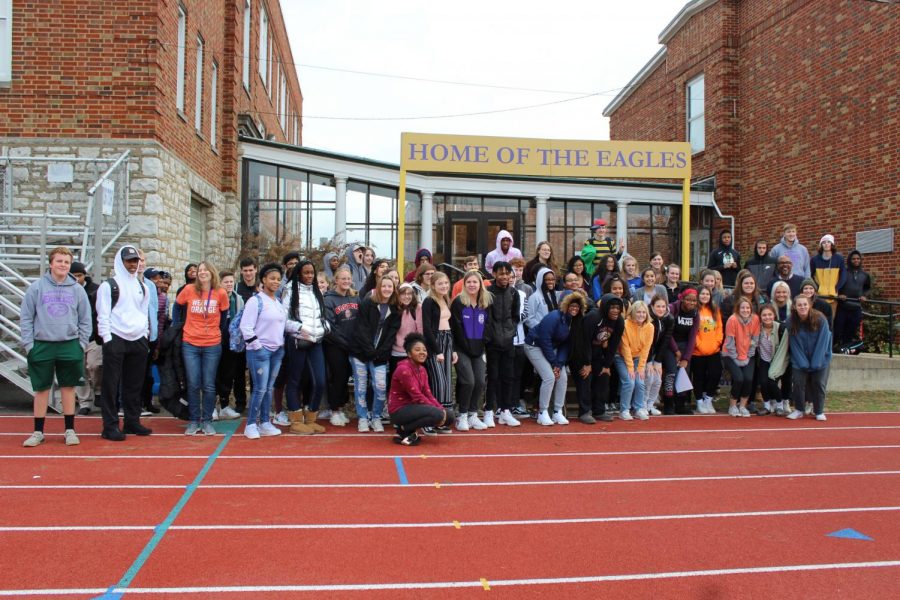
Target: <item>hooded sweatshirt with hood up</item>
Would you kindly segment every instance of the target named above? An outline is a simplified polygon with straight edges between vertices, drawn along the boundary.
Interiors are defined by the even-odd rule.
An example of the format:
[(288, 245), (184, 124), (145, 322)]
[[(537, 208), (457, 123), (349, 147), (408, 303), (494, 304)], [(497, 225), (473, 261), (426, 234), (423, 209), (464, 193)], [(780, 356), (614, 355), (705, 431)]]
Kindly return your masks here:
[[(861, 253), (857, 249), (853, 249), (848, 253), (847, 260), (847, 268), (844, 280), (842, 285), (838, 287), (838, 293), (847, 297), (847, 300), (840, 302), (848, 307), (854, 307), (858, 308), (860, 304), (858, 300), (859, 296), (868, 296), (871, 291), (871, 276), (863, 270), (862, 259)], [(853, 267), (851, 261), (854, 255), (860, 256), (860, 264), (858, 268)]]
[[(730, 235), (730, 231), (724, 230), (720, 233), (718, 248), (711, 253), (708, 264), (708, 268), (715, 270), (721, 273), (723, 278), (723, 284), (732, 287), (735, 285), (737, 275), (741, 265), (741, 255), (733, 248), (733, 243), (726, 245), (723, 242), (723, 238), (726, 233)], [(725, 267), (728, 265), (736, 265), (736, 268)]]
[(45, 275), (30, 285), (27, 290), (21, 306), (20, 326), (21, 330), (21, 344), (27, 353), (31, 351), (35, 341), (58, 342), (78, 339), (82, 349), (86, 349), (91, 337), (92, 329), (92, 317), (90, 304), (86, 291), (71, 275), (67, 275), (63, 282), (56, 282), (48, 271)]
[[(485, 270), (491, 274), (495, 262), (504, 261), (508, 262), (513, 259), (523, 257), (521, 251), (513, 246), (513, 236), (506, 230), (501, 230), (497, 233), (495, 250), (488, 253), (485, 259)], [(508, 252), (504, 253), (501, 248), (501, 241), (504, 239), (510, 239), (510, 246)]]
[(428, 262), (433, 263), (433, 257), (431, 251), (426, 248), (420, 248), (416, 253), (414, 261), (415, 268), (405, 275), (404, 281), (410, 283), (414, 282), (416, 273), (416, 271), (424, 258), (427, 258)]
[(347, 247), (345, 254), (346, 264), (351, 273), (353, 290), (361, 290), (364, 286), (368, 276), (368, 272), (362, 262), (357, 263), (353, 253), (356, 249), (362, 247), (360, 244), (352, 244)]
[(157, 298), (155, 291), (151, 292), (137, 276), (128, 272), (121, 257), (121, 250), (116, 253), (114, 264), (114, 277), (119, 289), (119, 296), (115, 307), (111, 307), (111, 290), (108, 282), (104, 280), (97, 292), (98, 334), (104, 343), (111, 341), (113, 334), (128, 341), (135, 341), (143, 337), (148, 337), (150, 332), (149, 311), (150, 300)]
[(324, 263), (323, 266), (323, 270), (330, 279), (334, 279), (334, 272), (330, 265), (331, 258), (340, 256), (334, 252), (329, 252), (324, 255), (323, 259)]
[(559, 295), (555, 289), (551, 290), (546, 290), (544, 284), (544, 278), (546, 274), (551, 273), (550, 269), (546, 267), (542, 267), (537, 273), (535, 290), (528, 299), (526, 326), (530, 329), (537, 327), (541, 321), (549, 312), (558, 308)]

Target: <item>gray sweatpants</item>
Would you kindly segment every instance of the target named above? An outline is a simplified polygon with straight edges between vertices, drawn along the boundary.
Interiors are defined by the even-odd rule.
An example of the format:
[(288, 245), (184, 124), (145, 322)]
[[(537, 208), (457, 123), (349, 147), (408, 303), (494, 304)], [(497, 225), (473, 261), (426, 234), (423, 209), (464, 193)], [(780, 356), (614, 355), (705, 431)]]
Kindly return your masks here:
[(539, 399), (539, 407), (541, 411), (548, 410), (551, 394), (553, 394), (555, 411), (560, 411), (564, 409), (567, 386), (567, 373), (565, 367), (561, 368), (559, 378), (554, 377), (553, 368), (542, 352), (540, 348), (525, 343), (524, 349), (525, 353), (541, 380)]

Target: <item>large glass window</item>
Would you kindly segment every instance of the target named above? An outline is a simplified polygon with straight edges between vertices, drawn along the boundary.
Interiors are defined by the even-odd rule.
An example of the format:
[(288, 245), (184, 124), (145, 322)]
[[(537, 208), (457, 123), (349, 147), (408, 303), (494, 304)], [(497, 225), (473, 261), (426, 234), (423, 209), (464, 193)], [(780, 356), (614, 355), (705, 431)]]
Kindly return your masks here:
[(249, 91), (250, 85), (250, 56), (251, 52), (250, 48), (251, 32), (251, 0), (245, 0), (243, 19), (242, 46), (242, 81), (244, 88)]
[(194, 108), (195, 116), (195, 129), (198, 134), (201, 133), (202, 121), (202, 102), (203, 80), (203, 51), (204, 45), (203, 38), (198, 36), (196, 42), (196, 68), (195, 91), (195, 104)]
[(185, 81), (185, 55), (186, 33), (186, 10), (179, 4), (178, 9), (177, 40), (176, 57), (177, 66), (176, 67), (176, 106), (177, 110), (183, 113), (184, 109)]
[[(347, 199), (347, 241), (363, 243), (373, 248), (379, 258), (392, 258), (396, 257), (397, 233), (396, 227), (397, 215), (397, 189), (351, 180), (348, 184)], [(409, 212), (419, 213), (421, 204), (419, 200), (418, 208), (407, 212), (407, 220), (410, 216)], [(407, 206), (410, 202), (410, 196), (407, 195)]]
[(12, 0), (0, 0), (0, 84), (11, 83), (12, 77)]
[(217, 81), (218, 75), (218, 64), (214, 61), (212, 65), (210, 88), (210, 143), (213, 148), (216, 148), (217, 144), (217, 89), (218, 85)]
[(257, 58), (259, 74), (268, 90), (269, 86), (269, 79), (268, 75), (269, 63), (268, 59), (269, 55), (269, 43), (268, 18), (266, 10), (264, 6), (260, 3), (259, 45)]
[(701, 75), (687, 82), (686, 91), (687, 138), (691, 145), (692, 151), (695, 154), (705, 150), (705, 85), (704, 76)]

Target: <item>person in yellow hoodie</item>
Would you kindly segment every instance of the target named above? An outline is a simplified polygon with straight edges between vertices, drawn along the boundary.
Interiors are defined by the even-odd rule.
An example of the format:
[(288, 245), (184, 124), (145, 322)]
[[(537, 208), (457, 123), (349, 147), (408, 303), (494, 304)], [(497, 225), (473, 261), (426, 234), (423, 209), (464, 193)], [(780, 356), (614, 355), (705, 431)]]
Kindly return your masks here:
[(698, 413), (703, 414), (716, 414), (713, 404), (722, 372), (721, 351), (724, 338), (724, 325), (716, 298), (707, 288), (703, 287), (698, 292), (698, 312), (699, 324), (695, 346), (691, 362), (691, 374)]
[(830, 234), (826, 234), (820, 239), (818, 254), (810, 259), (810, 267), (811, 277), (818, 285), (818, 294), (825, 297), (831, 307), (832, 315), (837, 308), (838, 289), (842, 287), (846, 278), (846, 267), (844, 259), (836, 250), (834, 237)]
[(631, 408), (634, 408), (636, 417), (641, 420), (649, 419), (648, 411), (644, 407), (644, 395), (645, 389), (643, 377), (648, 357), (653, 341), (654, 328), (650, 320), (648, 307), (643, 301), (637, 301), (632, 304), (629, 310), (615, 363), (620, 383), (620, 419), (625, 420), (632, 420)]

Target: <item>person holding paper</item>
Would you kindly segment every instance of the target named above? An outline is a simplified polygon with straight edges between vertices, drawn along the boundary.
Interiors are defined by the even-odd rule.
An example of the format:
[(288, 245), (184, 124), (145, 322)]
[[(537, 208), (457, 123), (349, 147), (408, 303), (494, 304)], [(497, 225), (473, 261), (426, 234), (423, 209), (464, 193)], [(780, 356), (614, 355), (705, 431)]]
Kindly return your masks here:
[[(699, 324), (699, 320), (697, 308), (697, 289), (693, 287), (687, 287), (679, 295), (679, 300), (670, 305), (670, 312), (675, 320), (675, 324), (670, 342), (670, 349), (675, 357), (675, 365), (666, 374), (664, 389), (675, 389), (676, 376), (679, 370), (688, 368), (694, 352)], [(685, 401), (685, 394), (675, 392), (674, 399), (674, 407), (671, 414), (692, 414)]]

